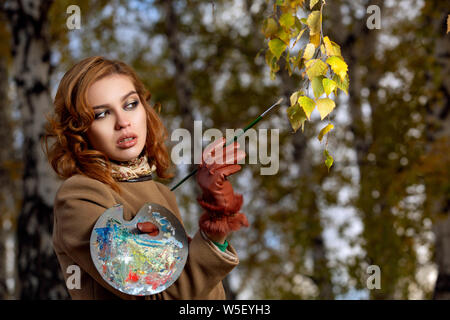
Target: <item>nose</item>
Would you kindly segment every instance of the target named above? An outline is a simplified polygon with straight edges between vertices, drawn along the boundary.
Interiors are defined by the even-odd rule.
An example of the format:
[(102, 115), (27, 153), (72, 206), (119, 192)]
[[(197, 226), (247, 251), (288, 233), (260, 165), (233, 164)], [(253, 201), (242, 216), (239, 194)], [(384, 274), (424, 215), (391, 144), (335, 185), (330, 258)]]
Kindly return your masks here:
[(115, 129), (118, 130), (119, 130), (128, 126), (130, 126), (130, 121), (124, 111), (122, 111), (117, 113), (116, 120)]

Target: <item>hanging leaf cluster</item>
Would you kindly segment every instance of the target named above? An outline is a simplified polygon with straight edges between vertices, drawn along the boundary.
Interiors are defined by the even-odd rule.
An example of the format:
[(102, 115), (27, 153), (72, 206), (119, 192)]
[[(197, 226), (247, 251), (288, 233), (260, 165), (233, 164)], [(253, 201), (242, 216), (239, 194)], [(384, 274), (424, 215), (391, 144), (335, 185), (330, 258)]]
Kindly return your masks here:
[[(331, 94), (337, 95), (338, 89), (348, 94), (349, 81), (347, 64), (341, 54), (340, 46), (327, 36), (323, 36), (322, 21), (323, 8), (326, 3), (322, 0), (319, 9), (319, 0), (309, 0), (309, 7), (310, 12), (307, 18), (298, 18), (297, 13), (307, 10), (305, 0), (276, 0), (273, 6), (273, 13), (264, 20), (262, 31), (268, 42), (268, 48), (265, 55), (266, 64), (270, 67), (270, 76), (273, 81), (276, 73), (280, 70), (280, 60), (284, 58), (284, 64), (290, 76), (296, 71), (301, 73), (303, 81), (299, 89), (290, 95), (290, 106), (287, 110), (288, 118), (295, 133), (300, 127), (303, 133), (305, 121), (310, 120), (312, 112), (317, 108), (322, 121), (333, 111), (336, 105)], [(319, 132), (318, 138), (320, 142), (328, 132), (334, 128), (333, 124), (329, 123)], [(334, 159), (328, 152), (326, 143), (324, 155), (326, 165), (329, 171)], [(305, 45), (299, 49), (295, 49), (297, 43), (301, 43), (302, 36), (306, 40)], [(305, 88), (312, 88), (313, 96), (308, 98)]]

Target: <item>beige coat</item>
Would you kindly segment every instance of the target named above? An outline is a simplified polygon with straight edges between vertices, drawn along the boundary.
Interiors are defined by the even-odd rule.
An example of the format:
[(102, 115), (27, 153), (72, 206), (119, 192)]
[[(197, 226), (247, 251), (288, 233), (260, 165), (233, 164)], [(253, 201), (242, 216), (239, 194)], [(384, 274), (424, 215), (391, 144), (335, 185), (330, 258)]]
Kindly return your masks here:
[(91, 232), (99, 216), (107, 209), (116, 204), (123, 204), (124, 219), (128, 221), (132, 219), (143, 205), (147, 202), (158, 203), (173, 212), (182, 222), (174, 193), (161, 183), (152, 180), (137, 182), (119, 182), (122, 192), (122, 196), (115, 192), (107, 185), (83, 175), (75, 175), (63, 182), (56, 195), (54, 209), (53, 245), (65, 279), (72, 275), (69, 265), (78, 265), (81, 271), (81, 285), (79, 289), (72, 289), (68, 291), (73, 299), (225, 299), (222, 280), (238, 263), (238, 257), (233, 247), (229, 245), (226, 252), (222, 252), (198, 230), (189, 245), (189, 255), (184, 269), (177, 281), (161, 293), (144, 297), (132, 296), (118, 291), (105, 282), (93, 264), (90, 254), (90, 240)]

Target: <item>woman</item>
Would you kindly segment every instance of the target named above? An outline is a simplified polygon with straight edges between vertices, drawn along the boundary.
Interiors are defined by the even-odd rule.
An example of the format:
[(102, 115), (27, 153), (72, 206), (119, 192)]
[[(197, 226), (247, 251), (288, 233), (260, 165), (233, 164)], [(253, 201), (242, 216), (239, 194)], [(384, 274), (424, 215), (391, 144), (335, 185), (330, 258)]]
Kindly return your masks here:
[[(167, 131), (153, 108), (147, 103), (151, 96), (133, 70), (123, 62), (106, 59), (102, 57), (90, 57), (79, 62), (66, 73), (59, 84), (54, 103), (56, 112), (48, 120), (47, 133), (44, 138), (46, 154), (53, 168), (65, 180), (57, 192), (54, 205), (53, 245), (66, 281), (70, 275), (67, 271), (69, 266), (76, 265), (81, 269), (81, 282), (78, 288), (68, 290), (73, 299), (225, 299), (222, 279), (239, 263), (236, 251), (226, 241), (227, 235), (243, 226), (249, 226), (245, 215), (239, 212), (243, 197), (235, 192), (226, 177), (241, 170), (237, 162), (245, 157), (245, 152), (238, 149), (238, 143), (230, 145), (222, 152), (224, 140), (218, 139), (205, 148), (197, 176), (197, 180), (203, 195), (197, 199), (204, 211), (199, 221), (200, 229), (190, 241), (188, 258), (184, 269), (179, 278), (164, 291), (154, 295), (143, 297), (128, 295), (117, 290), (105, 282), (94, 266), (90, 254), (90, 236), (94, 225), (101, 214), (116, 204), (123, 204), (125, 220), (130, 221), (145, 203), (150, 202), (160, 204), (173, 212), (182, 223), (174, 194), (164, 185), (151, 179), (155, 173), (162, 179), (171, 178), (171, 174), (167, 173), (170, 163), (164, 142), (167, 137)], [(157, 227), (148, 222), (137, 226), (140, 231), (154, 235), (158, 233)], [(224, 156), (234, 155), (235, 162), (224, 162)], [(49, 148), (49, 138), (55, 138), (54, 144)]]

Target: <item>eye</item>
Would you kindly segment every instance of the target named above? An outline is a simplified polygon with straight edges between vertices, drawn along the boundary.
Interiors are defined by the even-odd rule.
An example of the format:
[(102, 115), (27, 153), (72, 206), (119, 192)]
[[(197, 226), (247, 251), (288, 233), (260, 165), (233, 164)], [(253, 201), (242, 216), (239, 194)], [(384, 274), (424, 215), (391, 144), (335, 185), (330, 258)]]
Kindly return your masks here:
[(139, 102), (137, 101), (134, 101), (130, 102), (130, 103), (126, 105), (126, 109), (130, 109), (129, 110), (133, 109), (137, 106)]
[(109, 112), (109, 110), (105, 110), (105, 111), (98, 113), (95, 114), (95, 119), (100, 119), (105, 117), (107, 112), (108, 114)]

